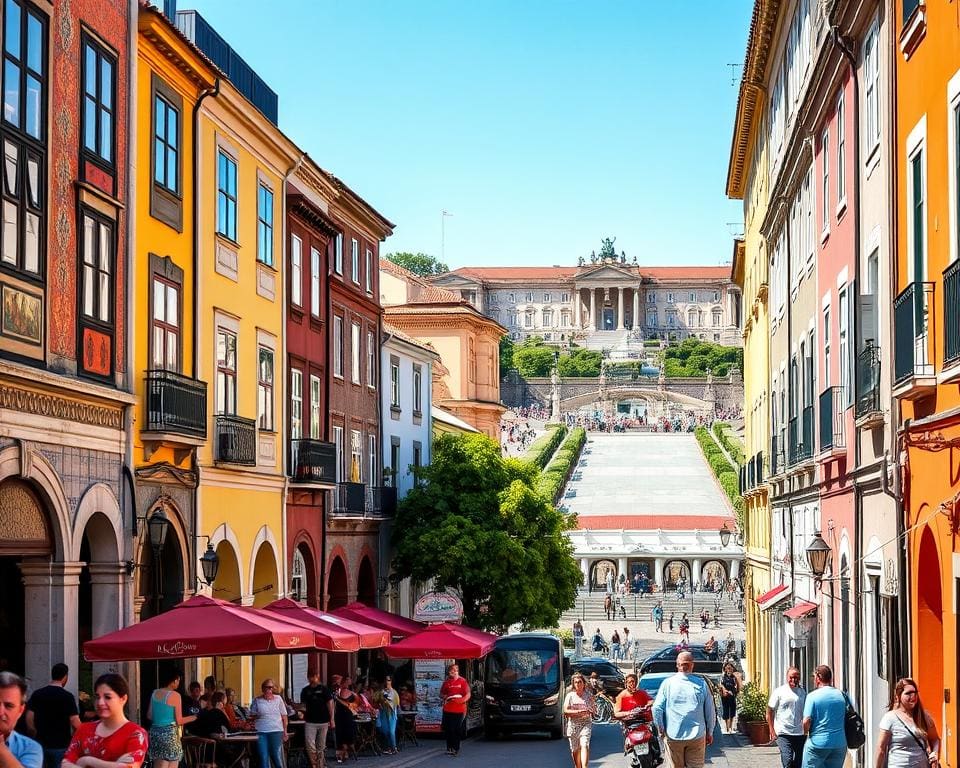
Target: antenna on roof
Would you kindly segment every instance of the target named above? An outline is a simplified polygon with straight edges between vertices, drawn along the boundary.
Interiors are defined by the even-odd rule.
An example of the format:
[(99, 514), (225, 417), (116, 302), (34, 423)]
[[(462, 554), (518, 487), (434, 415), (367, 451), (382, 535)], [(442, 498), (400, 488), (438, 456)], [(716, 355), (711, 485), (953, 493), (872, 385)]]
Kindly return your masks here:
[(731, 80), (730, 85), (733, 86), (737, 85), (737, 69), (742, 68), (743, 64), (741, 63), (728, 63), (727, 65), (731, 71)]

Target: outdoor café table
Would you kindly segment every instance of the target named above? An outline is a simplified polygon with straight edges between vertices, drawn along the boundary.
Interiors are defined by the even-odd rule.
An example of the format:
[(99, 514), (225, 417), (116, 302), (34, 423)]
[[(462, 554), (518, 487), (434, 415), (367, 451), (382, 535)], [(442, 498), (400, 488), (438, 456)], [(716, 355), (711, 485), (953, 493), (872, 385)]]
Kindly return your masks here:
[(358, 755), (365, 750), (370, 750), (374, 755), (378, 755), (382, 754), (377, 741), (377, 737), (374, 718), (368, 715), (356, 715), (355, 720), (357, 731), (357, 741), (354, 752)]
[(417, 709), (405, 710), (401, 709), (398, 713), (398, 726), (397, 739), (398, 747), (402, 749), (404, 743), (411, 742), (414, 746), (418, 746), (416, 734), (416, 723)]
[(255, 732), (241, 732), (226, 735), (214, 736), (219, 746), (225, 747), (228, 755), (225, 768), (237, 768), (242, 765), (246, 757), (248, 765), (256, 761), (258, 737)]

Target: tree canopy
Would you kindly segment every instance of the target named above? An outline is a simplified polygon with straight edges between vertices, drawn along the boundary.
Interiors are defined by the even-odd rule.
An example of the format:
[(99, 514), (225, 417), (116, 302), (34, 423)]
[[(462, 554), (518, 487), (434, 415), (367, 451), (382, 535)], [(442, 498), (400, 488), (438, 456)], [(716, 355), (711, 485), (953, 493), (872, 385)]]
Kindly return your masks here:
[(385, 258), (419, 276), (426, 277), (445, 273), (449, 271), (447, 264), (440, 262), (436, 257), (422, 253), (399, 252), (386, 254)]
[(513, 365), (521, 375), (527, 378), (532, 377), (548, 376), (554, 364), (555, 348), (544, 344), (542, 337), (533, 337), (526, 340), (521, 345), (515, 345), (513, 352)]
[(669, 377), (704, 377), (708, 369), (716, 376), (726, 376), (734, 365), (742, 370), (743, 362), (743, 352), (742, 348), (725, 346), (689, 337), (679, 344), (669, 346), (664, 353), (664, 376)]
[(514, 368), (513, 356), (515, 346), (508, 334), (500, 338), (499, 347), (500, 371), (501, 375)]
[(432, 579), (436, 588), (455, 587), (462, 595), (466, 624), (500, 630), (517, 623), (525, 627), (556, 626), (563, 611), (573, 605), (582, 577), (565, 532), (573, 523), (534, 489), (538, 470), (524, 461), (502, 458), (498, 445), (483, 434), (444, 434), (434, 442), (431, 465), (420, 468), (421, 485), (412, 489), (399, 505), (392, 536), (396, 553), (392, 565), (398, 575), (424, 582)]
[(558, 365), (559, 374), (564, 377), (599, 377), (601, 368), (602, 352), (581, 348), (577, 348), (566, 354), (561, 356)]

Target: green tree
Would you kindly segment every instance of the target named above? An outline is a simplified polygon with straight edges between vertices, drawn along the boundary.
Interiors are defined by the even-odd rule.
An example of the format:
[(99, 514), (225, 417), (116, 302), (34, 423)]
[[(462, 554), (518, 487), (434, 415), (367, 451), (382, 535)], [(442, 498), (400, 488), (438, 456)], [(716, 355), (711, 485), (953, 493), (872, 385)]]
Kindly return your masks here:
[(522, 345), (515, 348), (513, 354), (513, 362), (521, 376), (526, 378), (533, 377), (540, 377), (549, 375), (554, 361), (554, 349), (546, 346), (532, 346)]
[(502, 459), (498, 444), (483, 435), (445, 434), (435, 440), (431, 464), (419, 470), (423, 484), (411, 490), (399, 504), (393, 532), (394, 568), (399, 575), (423, 582), (432, 579), (437, 589), (455, 587), (463, 598), (466, 624), (500, 630), (518, 622), (525, 627), (556, 626), (563, 611), (573, 605), (582, 576), (564, 532), (573, 526), (572, 519), (557, 511), (534, 487), (538, 473), (533, 465), (514, 459)]
[(500, 370), (501, 375), (514, 368), (514, 363), (513, 358), (515, 346), (509, 335), (505, 335), (500, 339), (499, 346)]
[(564, 377), (599, 377), (602, 358), (601, 352), (580, 348), (567, 355), (561, 356), (558, 366), (560, 375)]
[(419, 276), (426, 277), (445, 273), (449, 271), (447, 264), (440, 262), (436, 257), (421, 253), (400, 252), (386, 254), (385, 258)]

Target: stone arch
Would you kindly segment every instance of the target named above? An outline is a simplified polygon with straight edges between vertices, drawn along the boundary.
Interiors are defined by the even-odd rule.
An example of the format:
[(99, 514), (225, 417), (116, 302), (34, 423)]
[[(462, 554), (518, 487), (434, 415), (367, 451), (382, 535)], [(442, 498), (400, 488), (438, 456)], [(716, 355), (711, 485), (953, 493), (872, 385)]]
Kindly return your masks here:
[(317, 549), (314, 544), (312, 536), (306, 531), (300, 531), (295, 538), (290, 567), (290, 591), (293, 592), (293, 558), (298, 552), (303, 562), (303, 577), (306, 601), (309, 606), (319, 608), (318, 593), (319, 582), (318, 571)]
[(617, 575), (617, 566), (616, 562), (610, 559), (605, 558), (596, 561), (590, 565), (590, 581), (594, 589), (606, 589), (607, 583), (607, 573), (611, 575), (611, 582), (615, 587)]
[(917, 614), (916, 619), (917, 632), (916, 647), (921, 649), (925, 663), (918, 665), (915, 675), (921, 691), (931, 691), (929, 700), (924, 702), (936, 721), (941, 725), (942, 694), (937, 695), (937, 691), (942, 691), (944, 670), (943, 599), (941, 564), (935, 535), (930, 525), (924, 525), (921, 532), (916, 565)]
[(687, 561), (674, 559), (667, 562), (664, 567), (663, 572), (664, 589), (675, 587), (680, 581), (684, 581), (688, 587), (691, 583), (691, 570)]
[[(191, 557), (186, 525), (182, 514), (178, 506), (171, 497), (158, 490), (155, 498), (144, 507), (148, 510), (147, 517), (157, 508), (161, 508), (166, 516), (170, 526), (167, 536), (167, 547), (171, 546), (169, 542), (173, 541), (180, 561), (183, 565), (182, 571), (183, 593), (191, 591), (194, 585), (190, 581), (192, 571), (189, 566)], [(141, 564), (147, 561), (151, 556), (146, 520), (137, 522), (138, 529), (134, 545), (133, 560)], [(197, 569), (197, 563), (192, 563), (192, 568)], [(211, 541), (216, 549), (216, 544)]]
[(328, 603), (327, 610), (332, 610), (346, 605), (349, 601), (347, 570), (343, 559), (338, 555), (331, 558), (327, 580), (327, 587), (325, 591)]
[(281, 559), (279, 555), (279, 549), (272, 531), (267, 525), (263, 525), (259, 530), (251, 548), (248, 572), (248, 589), (247, 594), (255, 594), (256, 562), (263, 547), (267, 546), (271, 551), (275, 566), (274, 584), (278, 593), (284, 593), (284, 588), (282, 578), (282, 572)]
[(33, 486), (35, 491), (39, 491), (40, 499), (48, 513), (55, 561), (64, 561), (74, 553), (70, 506), (57, 473), (47, 459), (22, 443), (0, 450), (0, 481), (10, 478), (18, 478), (26, 481)]
[(124, 538), (122, 534), (123, 524), (119, 503), (113, 491), (103, 483), (96, 483), (85, 491), (78, 504), (74, 528), (77, 533), (71, 558), (75, 561), (79, 560), (82, 538), (88, 527), (92, 526), (89, 539), (92, 559), (97, 562), (118, 562), (123, 559), (122, 544)]
[(224, 523), (216, 528), (209, 540), (220, 560), (220, 566), (217, 578), (212, 586), (213, 596), (217, 598), (232, 600), (242, 598), (243, 594), (244, 575), (242, 569), (241, 550), (237, 536), (230, 526)]
[(703, 584), (708, 585), (712, 584), (716, 579), (720, 580), (722, 584), (726, 585), (729, 575), (726, 565), (721, 560), (709, 560), (703, 564), (701, 571), (700, 580)]
[[(713, 407), (712, 403), (697, 397), (667, 390), (662, 392), (653, 388), (647, 388), (626, 386), (624, 387), (608, 387), (606, 391), (607, 398), (614, 402), (618, 402), (628, 399), (638, 399), (654, 402), (664, 401), (702, 410), (708, 410)], [(592, 391), (571, 396), (560, 400), (561, 411), (572, 411), (599, 401), (599, 389)]]
[(357, 600), (372, 607), (376, 607), (377, 585), (373, 565), (370, 557), (365, 554), (362, 558), (358, 568), (357, 579)]

